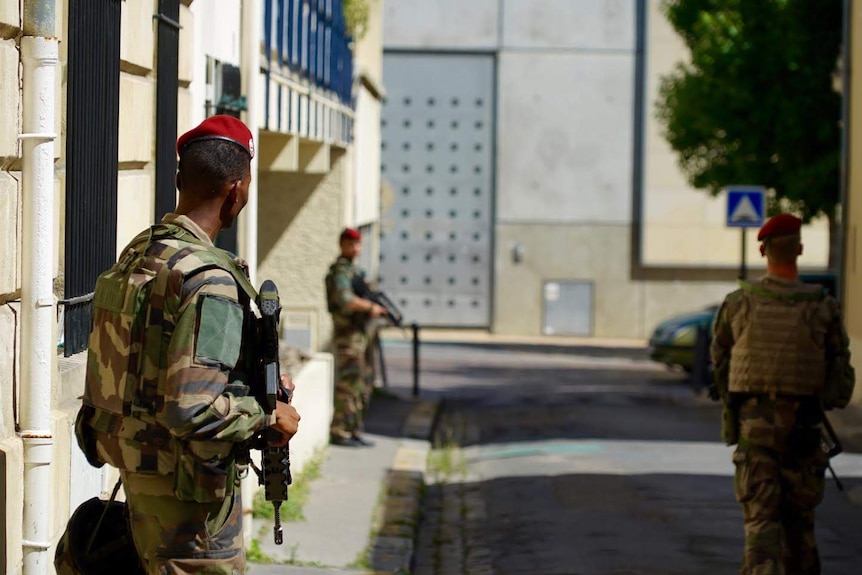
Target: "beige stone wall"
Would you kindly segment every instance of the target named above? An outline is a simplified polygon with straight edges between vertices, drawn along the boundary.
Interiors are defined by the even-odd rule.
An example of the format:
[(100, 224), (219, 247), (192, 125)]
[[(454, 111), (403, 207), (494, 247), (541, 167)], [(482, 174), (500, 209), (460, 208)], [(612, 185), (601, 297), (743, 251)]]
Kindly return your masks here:
[(123, 3), (121, 20), (120, 81), (119, 151), (117, 243), (117, 251), (127, 244), (130, 239), (152, 221), (154, 208), (154, 176), (155, 48), (155, 27), (152, 20), (154, 2), (150, 0), (131, 0)]
[(345, 223), (342, 216), (347, 173), (352, 161), (348, 152), (333, 148), (331, 153), (331, 170), (325, 174), (275, 172), (261, 173), (259, 177), (260, 210), (258, 219), (259, 233), (259, 257), (258, 280), (272, 279), (279, 288), (283, 308), (282, 319), (289, 314), (307, 315), (313, 331), (313, 344), (316, 349), (326, 348), (331, 338), (332, 328), (326, 304), (324, 279), (330, 265), (338, 255), (338, 236)]
[(0, 565), (0, 572), (13, 572), (21, 563), (20, 534), (9, 533), (17, 527), (19, 532), (23, 519), (21, 480), (23, 473), (22, 445), (15, 435), (15, 407), (12, 401), (15, 378), (20, 371), (16, 356), (20, 307), (18, 303), (21, 275), (20, 247), (21, 237), (21, 199), (20, 148), (16, 139), (21, 127), (19, 77), (19, 56), (16, 37), (20, 32), (20, 16), (18, 2), (1, 2), (0, 7), (0, 263), (0, 355), (0, 455), (3, 473), (0, 482), (6, 493), (6, 501), (0, 503), (6, 536), (6, 565)]
[[(849, 184), (846, 211), (846, 231), (843, 303), (847, 330), (851, 341), (851, 350), (857, 371), (857, 383), (862, 377), (862, 294), (862, 233), (862, 74), (851, 65), (850, 88), (851, 99), (850, 104), (849, 147)], [(851, 30), (850, 59), (851, 63), (862, 63), (862, 10), (851, 10)], [(862, 383), (858, 383), (853, 402), (862, 405)]]
[[(643, 192), (643, 210), (642, 263), (649, 266), (733, 267), (739, 265), (741, 248), (741, 231), (726, 228), (726, 199), (722, 197), (711, 198), (705, 191), (691, 189), (678, 166), (676, 154), (662, 136), (662, 128), (655, 116), (655, 108), (661, 76), (671, 72), (687, 49), (659, 9), (660, 0), (650, 0), (647, 26), (646, 99)], [(799, 265), (815, 268), (825, 268), (828, 260), (829, 238), (827, 220), (821, 219), (803, 229), (805, 253)], [(747, 262), (760, 263), (755, 231), (748, 231)], [(728, 184), (758, 184), (758, 182), (728, 182)]]

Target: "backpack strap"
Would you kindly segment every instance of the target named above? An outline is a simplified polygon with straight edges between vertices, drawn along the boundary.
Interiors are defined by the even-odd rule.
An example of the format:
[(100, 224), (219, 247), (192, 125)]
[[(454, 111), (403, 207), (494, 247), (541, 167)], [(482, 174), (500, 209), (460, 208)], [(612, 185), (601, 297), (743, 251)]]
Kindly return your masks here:
[[(139, 318), (142, 335), (138, 340), (148, 352), (146, 357), (137, 349), (137, 360), (134, 364), (138, 366), (139, 381), (137, 385), (127, 387), (127, 396), (124, 402), (124, 412), (148, 422), (154, 422), (153, 416), (161, 407), (160, 378), (166, 366), (161, 364), (164, 358), (162, 352), (164, 328), (166, 324), (165, 305), (169, 279), (173, 270), (179, 267), (185, 277), (209, 268), (220, 268), (230, 273), (241, 290), (253, 301), (257, 294), (243, 269), (230, 253), (201, 241), (186, 229), (174, 224), (157, 224), (138, 236), (138, 242), (133, 241), (128, 249), (136, 255), (128, 259), (136, 261), (138, 265), (128, 265), (129, 270), (136, 270), (149, 259), (150, 264), (161, 262), (154, 271), (156, 275), (146, 296), (148, 300), (146, 318)], [(160, 241), (162, 250), (156, 258), (148, 255), (151, 245)], [(183, 269), (181, 261), (193, 255), (196, 260), (193, 266)], [(158, 451), (154, 443), (152, 454), (142, 453), (142, 459), (148, 456), (156, 457)], [(179, 243), (176, 247), (161, 241), (170, 239)]]
[(797, 292), (785, 294), (774, 292), (762, 286), (750, 283), (740, 279), (738, 282), (741, 289), (746, 292), (759, 296), (777, 300), (790, 301), (821, 301), (827, 294), (826, 289), (821, 287), (819, 290), (814, 290), (803, 292)]

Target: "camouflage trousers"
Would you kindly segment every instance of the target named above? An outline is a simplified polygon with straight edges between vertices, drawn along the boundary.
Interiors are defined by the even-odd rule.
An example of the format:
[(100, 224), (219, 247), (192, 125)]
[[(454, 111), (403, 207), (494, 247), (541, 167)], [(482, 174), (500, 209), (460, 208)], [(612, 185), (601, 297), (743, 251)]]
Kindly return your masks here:
[(174, 494), (174, 477), (133, 473), (122, 471), (121, 476), (131, 519), (131, 530), (135, 545), (148, 575), (183, 575), (192, 574), (219, 575), (241, 575), (245, 573), (245, 555), (242, 525), (242, 506), (239, 486), (223, 501), (208, 503), (178, 500)]
[(745, 532), (745, 547), (741, 575), (816, 575), (820, 573), (820, 562), (814, 531), (814, 513), (823, 496), (827, 457), (819, 447), (817, 427), (797, 426), (800, 400), (761, 397), (747, 399), (739, 408), (739, 445), (734, 454), (736, 497), (742, 506)]
[(330, 436), (346, 438), (361, 432), (363, 415), (368, 406), (370, 398), (370, 390), (367, 384), (367, 372), (366, 357), (367, 339), (365, 334), (358, 330), (336, 332), (333, 343), (336, 349), (335, 372), (334, 409), (330, 430)]

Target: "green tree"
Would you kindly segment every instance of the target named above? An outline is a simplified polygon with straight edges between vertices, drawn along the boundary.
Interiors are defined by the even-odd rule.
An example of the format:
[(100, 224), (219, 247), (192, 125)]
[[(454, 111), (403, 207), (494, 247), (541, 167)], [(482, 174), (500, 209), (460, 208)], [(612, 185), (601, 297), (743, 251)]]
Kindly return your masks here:
[(716, 196), (724, 185), (736, 184), (763, 184), (770, 192), (768, 209), (773, 213), (785, 203), (805, 221), (822, 214), (829, 218), (833, 245), (830, 254), (830, 268), (835, 268), (836, 210), (840, 193), (841, 123), (841, 96), (836, 78), (842, 39), (842, 0), (663, 0), (662, 10), (690, 51), (690, 62), (677, 65), (673, 72), (661, 79), (656, 115), (665, 128), (665, 138), (679, 155), (679, 163), (692, 186)]

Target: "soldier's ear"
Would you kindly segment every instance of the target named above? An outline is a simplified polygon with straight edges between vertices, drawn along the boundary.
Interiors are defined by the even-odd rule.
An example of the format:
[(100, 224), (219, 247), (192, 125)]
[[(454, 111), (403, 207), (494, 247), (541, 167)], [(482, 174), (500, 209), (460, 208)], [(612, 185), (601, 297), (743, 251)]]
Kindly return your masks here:
[(178, 170), (175, 177), (175, 181), (176, 187), (178, 191), (182, 191), (182, 180), (180, 172)]
[(803, 253), (803, 244), (800, 243), (799, 246), (798, 251), (798, 255), (800, 255), (800, 257)]
[(759, 249), (761, 256), (765, 256), (765, 244), (761, 244), (759, 248)]

